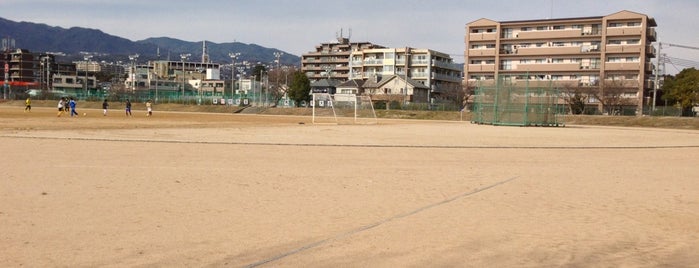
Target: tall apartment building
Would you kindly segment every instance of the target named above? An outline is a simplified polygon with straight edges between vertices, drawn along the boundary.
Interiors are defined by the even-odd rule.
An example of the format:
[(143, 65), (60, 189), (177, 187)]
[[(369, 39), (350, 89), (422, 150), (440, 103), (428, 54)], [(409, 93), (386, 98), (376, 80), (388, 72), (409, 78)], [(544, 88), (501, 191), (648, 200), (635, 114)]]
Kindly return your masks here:
[(427, 87), (432, 91), (437, 94), (443, 90), (449, 89), (460, 88), (462, 80), (460, 65), (455, 64), (452, 58), (447, 54), (428, 49), (419, 49), (406, 47), (404, 48), (380, 48), (356, 50), (351, 53), (349, 79), (368, 79), (374, 77), (397, 75), (404, 77), (406, 74), (406, 67), (409, 78)]
[[(655, 20), (643, 14), (627, 11), (621, 11), (607, 16), (498, 22), (484, 18), (468, 23), (466, 27), (465, 44), (464, 80), (469, 83), (492, 83), (500, 76), (507, 76), (514, 83), (528, 81), (528, 86), (537, 86), (552, 85), (561, 89), (579, 87), (596, 87), (601, 93), (606, 87), (610, 93), (612, 86), (616, 89), (622, 88), (621, 98), (628, 100), (628, 106), (633, 106), (639, 115), (644, 105), (648, 103), (653, 84), (650, 78), (654, 68), (651, 62), (656, 52), (651, 43), (656, 41)], [(599, 100), (590, 100), (599, 104)]]
[(317, 46), (315, 52), (310, 52), (302, 55), (302, 63), (301, 70), (304, 72), (311, 82), (329, 78), (344, 81), (349, 80), (349, 66), (350, 54), (354, 51), (372, 48), (383, 48), (383, 46), (377, 45), (367, 42), (350, 42), (349, 38), (338, 37), (338, 42), (333, 42), (323, 43)]
[(333, 79), (343, 82), (354, 79), (368, 80), (395, 75), (405, 77), (407, 67), (408, 78), (430, 88), (430, 93), (434, 93), (432, 97), (436, 97), (443, 90), (460, 88), (462, 81), (462, 70), (460, 66), (454, 63), (452, 58), (447, 54), (428, 49), (419, 49), (406, 47), (402, 48), (390, 48), (366, 42), (353, 43), (347, 38), (339, 38), (337, 43), (324, 43), (316, 47), (316, 51), (302, 55), (302, 71), (305, 72), (310, 81), (314, 82), (323, 79)]

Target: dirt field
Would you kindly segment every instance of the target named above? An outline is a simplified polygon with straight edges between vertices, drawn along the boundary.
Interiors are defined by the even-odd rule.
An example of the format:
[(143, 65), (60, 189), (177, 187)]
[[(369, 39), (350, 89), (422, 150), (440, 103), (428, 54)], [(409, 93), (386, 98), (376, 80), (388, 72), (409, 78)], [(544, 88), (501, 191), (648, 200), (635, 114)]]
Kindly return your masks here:
[(88, 116), (79, 118), (57, 117), (54, 108), (36, 108), (30, 113), (22, 113), (22, 107), (0, 106), (0, 139), (2, 155), (0, 174), (0, 267), (424, 267), (664, 267), (697, 267), (699, 252), (699, 131), (567, 125), (563, 128), (529, 128), (474, 125), (465, 122), (382, 120), (376, 125), (312, 125), (310, 117), (161, 112), (148, 119), (140, 109), (129, 119), (117, 108), (104, 118), (99, 110), (84, 109)]

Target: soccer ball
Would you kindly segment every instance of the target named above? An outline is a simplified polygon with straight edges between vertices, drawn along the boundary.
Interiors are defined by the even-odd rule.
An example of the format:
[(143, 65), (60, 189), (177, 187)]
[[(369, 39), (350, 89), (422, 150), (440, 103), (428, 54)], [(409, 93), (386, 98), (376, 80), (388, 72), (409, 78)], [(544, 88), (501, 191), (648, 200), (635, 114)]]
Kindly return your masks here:
[(83, 116), (86, 116), (88, 114), (84, 113), (83, 112)]

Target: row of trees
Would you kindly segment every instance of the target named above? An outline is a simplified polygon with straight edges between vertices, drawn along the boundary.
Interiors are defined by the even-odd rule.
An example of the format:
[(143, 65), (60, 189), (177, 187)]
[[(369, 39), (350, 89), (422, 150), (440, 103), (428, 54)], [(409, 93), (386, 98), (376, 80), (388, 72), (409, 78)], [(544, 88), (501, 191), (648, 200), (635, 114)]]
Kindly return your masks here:
[[(593, 99), (600, 103), (604, 110), (612, 114), (616, 111), (620, 111), (623, 107), (628, 106), (636, 105), (637, 99), (628, 97), (630, 94), (634, 94), (635, 92), (614, 81), (606, 81), (600, 86), (574, 87), (568, 87), (564, 88), (563, 96), (572, 114), (582, 114), (586, 112), (586, 105)], [(683, 116), (692, 116), (694, 107), (699, 105), (699, 70), (692, 68), (688, 68), (683, 70), (675, 76), (666, 76), (659, 95), (666, 103), (673, 105), (681, 109)]]
[(689, 116), (693, 115), (692, 109), (699, 104), (699, 70), (692, 68), (683, 69), (683, 70), (675, 76), (665, 76), (664, 83), (662, 88), (664, 93), (662, 99), (671, 103), (675, 103), (682, 111), (682, 116)]

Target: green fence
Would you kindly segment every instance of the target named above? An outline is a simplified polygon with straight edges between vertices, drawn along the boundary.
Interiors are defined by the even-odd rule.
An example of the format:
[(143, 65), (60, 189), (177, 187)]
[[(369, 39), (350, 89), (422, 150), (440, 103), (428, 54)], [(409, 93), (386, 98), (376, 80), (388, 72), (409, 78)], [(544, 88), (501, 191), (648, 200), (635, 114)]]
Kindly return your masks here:
[(564, 126), (562, 114), (566, 111), (564, 106), (558, 90), (552, 87), (550, 81), (544, 83), (538, 82), (536, 87), (530, 87), (528, 81), (519, 81), (516, 83), (511, 82), (507, 77), (500, 77), (491, 85), (480, 85), (476, 88), (474, 97), (472, 122), (480, 124), (505, 125), (516, 126)]

